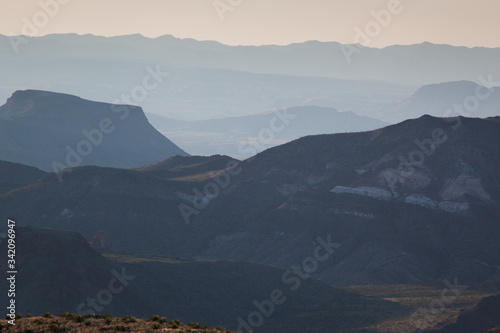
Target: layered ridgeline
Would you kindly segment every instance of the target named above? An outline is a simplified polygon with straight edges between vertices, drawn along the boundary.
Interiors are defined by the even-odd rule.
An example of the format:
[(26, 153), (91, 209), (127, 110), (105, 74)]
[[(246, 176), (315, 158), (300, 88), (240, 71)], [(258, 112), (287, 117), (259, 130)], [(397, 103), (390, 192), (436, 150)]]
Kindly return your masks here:
[(417, 118), (425, 114), (440, 117), (462, 116), (482, 118), (496, 116), (500, 116), (500, 87), (495, 85), (500, 85), (499, 82), (492, 81), (492, 76), (481, 78), (481, 85), (468, 81), (445, 82), (445, 83), (426, 85), (420, 88), (409, 98), (397, 103), (386, 105), (378, 105), (364, 109), (354, 108), (356, 112), (394, 123), (408, 119)]
[(4, 161), (0, 161), (0, 195), (5, 193), (22, 185), (38, 179), (43, 178), (49, 174), (34, 167), (24, 165), (17, 163), (13, 163)]
[(202, 256), (255, 261), (280, 266), (285, 266), (304, 257), (317, 235), (331, 235), (333, 241), (342, 244), (335, 260), (316, 272), (319, 279), (335, 284), (409, 283), (458, 278), (471, 284), (492, 278), (498, 271), (500, 253), (496, 251), (500, 238), (499, 220), (500, 186), (500, 122), (498, 117), (489, 119), (453, 118), (446, 119), (424, 116), (375, 131), (306, 137), (266, 151), (240, 164), (241, 174), (232, 179), (233, 186), (213, 200), (199, 216), (192, 215), (194, 224), (208, 234), (217, 225), (217, 234), (212, 233), (210, 242)]
[(170, 63), (188, 67), (242, 70), (257, 73), (329, 77), (375, 81), (399, 82), (409, 85), (417, 85), (465, 79), (476, 80), (479, 73), (490, 73), (496, 78), (500, 77), (499, 66), (500, 48), (472, 48), (433, 44), (428, 42), (412, 45), (398, 45), (381, 48), (361, 47), (354, 43), (369, 44), (370, 38), (362, 31), (352, 34), (352, 44), (312, 41), (281, 46), (277, 45), (251, 46), (231, 46), (212, 41), (198, 41), (190, 38), (180, 39), (170, 35), (148, 38), (139, 34), (123, 36), (109, 37), (69, 34), (55, 34), (38, 37), (10, 37), (0, 35), (0, 52), (3, 58), (16, 64), (28, 64), (31, 59), (44, 60), (57, 54), (56, 62), (64, 59), (64, 66), (69, 60), (92, 61), (107, 59), (114, 61), (135, 61), (139, 58), (142, 63)]
[(157, 115), (146, 114), (151, 123), (163, 134), (179, 143), (185, 149), (194, 154), (201, 155), (220, 154), (229, 155), (239, 159), (249, 158), (257, 153), (274, 146), (286, 143), (304, 136), (311, 135), (364, 131), (376, 129), (389, 125), (389, 123), (365, 116), (360, 116), (348, 111), (340, 112), (333, 108), (313, 106), (302, 106), (245, 116), (220, 118), (207, 120), (184, 122), (161, 117)]
[(174, 155), (188, 155), (157, 131), (149, 124), (141, 108), (128, 105), (117, 105), (88, 101), (75, 96), (43, 91), (27, 90), (15, 92), (0, 109), (0, 160), (8, 161), (33, 166), (45, 171), (57, 172), (65, 168), (87, 165), (128, 168), (152, 163)]
[[(121, 317), (128, 315), (146, 319), (156, 314), (171, 320), (178, 319), (183, 322), (200, 323), (245, 332), (296, 332), (311, 329), (320, 332), (355, 332), (358, 328), (373, 325), (379, 321), (409, 313), (405, 307), (382, 299), (367, 297), (332, 288), (318, 281), (310, 279), (299, 280), (296, 274), (264, 265), (240, 262), (216, 261), (212, 262), (188, 261), (149, 256), (102, 256), (93, 250), (79, 233), (59, 230), (17, 227), (16, 232), (17, 253), (16, 304), (17, 313), (39, 315), (48, 312), (57, 315), (66, 312), (80, 314), (109, 314)], [(118, 325), (126, 325), (129, 321), (105, 324), (103, 320), (88, 326), (110, 326), (111, 331)], [(31, 330), (38, 331), (50, 323), (51, 319), (44, 319), (44, 325), (31, 321)], [(4, 260), (0, 267), (6, 269)], [(368, 315), (366, 308), (372, 309)]]
[(103, 252), (156, 254), (203, 259), (233, 259), (263, 263), (283, 268), (301, 263), (314, 252), (317, 236), (330, 237), (331, 242), (341, 244), (333, 257), (314, 268), (312, 275), (332, 285), (410, 283), (459, 279), (469, 285), (489, 283), (496, 278), (500, 259), (497, 249), (499, 243), (500, 161), (500, 119), (440, 118), (426, 116), (370, 132), (309, 136), (271, 149), (235, 165), (233, 160), (218, 156), (201, 159), (195, 157), (175, 158), (147, 167), (131, 170), (91, 167), (76, 168), (59, 183), (55, 174), (16, 189), (1, 197), (0, 213), (2, 217), (16, 216), (19, 224), (62, 228), (81, 232), (88, 241), (95, 241)]

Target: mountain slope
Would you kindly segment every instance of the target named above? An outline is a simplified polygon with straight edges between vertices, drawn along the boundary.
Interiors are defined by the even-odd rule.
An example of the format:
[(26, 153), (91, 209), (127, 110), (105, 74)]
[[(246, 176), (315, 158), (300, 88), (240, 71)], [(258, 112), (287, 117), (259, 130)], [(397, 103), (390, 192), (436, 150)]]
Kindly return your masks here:
[(48, 175), (47, 173), (40, 170), (36, 168), (27, 166), (21, 164), (8, 162), (4, 161), (0, 161), (0, 195), (1, 195), (11, 190), (24, 184), (44, 177)]
[[(100, 251), (120, 253), (164, 254), (176, 256), (192, 251), (201, 244), (197, 241), (185, 242), (194, 235), (194, 230), (185, 222), (179, 208), (185, 197), (179, 193), (189, 191), (213, 175), (219, 173), (235, 161), (228, 157), (222, 156), (202, 157), (192, 156), (186, 157), (176, 156), (159, 162), (132, 170), (90, 166), (73, 168), (59, 174), (49, 174), (43, 178), (21, 186), (0, 197), (0, 214), (6, 218), (17, 218), (20, 226), (32, 225), (78, 231)], [(59, 176), (65, 181), (60, 183)]]
[(297, 139), (304, 136), (311, 135), (347, 132), (356, 132), (370, 130), (385, 126), (389, 124), (369, 117), (359, 116), (351, 112), (339, 112), (333, 108), (310, 106), (301, 106), (247, 116), (233, 117), (180, 123), (160, 120), (156, 117), (152, 117), (152, 124), (161, 132), (174, 140), (185, 149), (195, 154), (205, 155), (213, 153), (225, 154), (241, 159), (247, 158), (265, 149)]
[(54, 175), (7, 193), (1, 198), (0, 217), (17, 217), (19, 224), (63, 228), (81, 232), (86, 239), (100, 244), (105, 239), (104, 252), (161, 255), (200, 259), (244, 260), (285, 268), (302, 261), (312, 253), (319, 236), (341, 245), (333, 258), (311, 275), (332, 285), (418, 283), (459, 277), (469, 285), (480, 285), (498, 272), (500, 235), (500, 171), (500, 122), (498, 118), (483, 119), (461, 118), (444, 119), (426, 116), (370, 132), (310, 136), (270, 149), (221, 172), (218, 156), (213, 157), (215, 170), (201, 169), (217, 172), (215, 177), (198, 177), (200, 169), (193, 168), (195, 177), (171, 178), (171, 166), (198, 164), (197, 158), (173, 158), (157, 164), (159, 171), (155, 176), (153, 164), (142, 171), (91, 167), (74, 168), (60, 184)]
[(428, 85), (419, 88), (409, 99), (390, 107), (384, 107), (379, 110), (373, 110), (369, 113), (377, 118), (395, 123), (406, 119), (417, 118), (425, 114), (439, 117), (462, 116), (482, 118), (496, 116), (500, 116), (500, 87), (484, 87), (469, 81), (459, 81)]
[(34, 166), (46, 171), (59, 171), (64, 168), (85, 165), (111, 166), (124, 168), (135, 167), (158, 161), (173, 155), (186, 155), (186, 153), (156, 131), (148, 122), (141, 108), (133, 106), (120, 106), (83, 100), (75, 96), (42, 91), (27, 90), (14, 93), (0, 109), (0, 159)]
[(500, 295), (496, 295), (494, 296), (486, 297), (479, 302), (473, 307), (462, 312), (458, 317), (455, 323), (451, 324), (440, 330), (431, 332), (448, 333), (458, 333), (477, 332), (486, 330), (499, 327), (500, 325)]
[[(17, 276), (16, 285), (19, 292), (16, 296), (17, 312), (22, 313), (29, 312), (37, 316), (48, 311), (54, 314), (66, 312), (109, 314), (121, 317), (125, 315), (148, 318), (154, 313), (171, 319), (178, 318), (184, 322), (198, 322), (237, 330), (240, 317), (247, 322), (249, 314), (259, 310), (255, 303), (264, 304), (274, 290), (282, 289), (282, 295), (269, 316), (262, 315), (263, 322), (255, 326), (255, 332), (278, 332), (301, 331), (308, 327), (318, 331), (343, 332), (355, 331), (359, 327), (372, 324), (392, 316), (406, 314), (406, 309), (396, 304), (375, 298), (362, 296), (331, 288), (320, 282), (310, 279), (302, 280), (298, 289), (290, 290), (294, 285), (282, 279), (283, 271), (262, 265), (239, 262), (193, 262), (155, 257), (111, 256), (106, 258), (95, 253), (79, 234), (71, 232), (49, 229), (25, 228), (17, 227), (18, 252), (18, 264), (20, 272)], [(371, 314), (365, 315), (367, 307), (372, 309)], [(363, 314), (362, 320), (350, 320)]]
[(371, 132), (328, 135), (306, 137), (266, 151), (240, 164), (241, 174), (231, 179), (231, 185), (198, 216), (194, 217), (193, 224), (211, 237), (202, 256), (207, 257), (255, 261), (282, 267), (301, 257), (318, 235), (330, 235), (335, 242), (342, 244), (337, 261), (316, 276), (333, 284), (398, 283), (412, 283), (458, 276), (470, 283), (479, 283), (496, 272), (500, 261), (497, 250), (500, 234), (499, 226), (500, 176), (498, 168), (500, 161), (500, 123), (497, 117), (485, 120), (464, 118), (443, 119), (426, 116)]

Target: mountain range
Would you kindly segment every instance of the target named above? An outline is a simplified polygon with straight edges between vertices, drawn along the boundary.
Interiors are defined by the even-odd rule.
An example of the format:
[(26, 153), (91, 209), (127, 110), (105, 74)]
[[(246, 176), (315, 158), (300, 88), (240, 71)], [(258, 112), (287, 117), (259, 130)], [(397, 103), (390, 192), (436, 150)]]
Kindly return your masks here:
[(313, 106), (301, 106), (252, 115), (186, 122), (181, 122), (151, 114), (146, 115), (154, 127), (167, 137), (175, 141), (185, 150), (195, 155), (203, 155), (220, 154), (229, 155), (239, 159), (248, 158), (268, 148), (289, 142), (304, 136), (329, 133), (356, 132), (380, 128), (390, 124), (370, 117), (359, 116), (349, 111), (340, 112), (333, 108)]
[(496, 278), (498, 257), (498, 211), (500, 175), (496, 166), (499, 162), (500, 122), (498, 118), (474, 119), (461, 117), (444, 119), (426, 116), (369, 132), (310, 136), (270, 149), (242, 162), (219, 156), (205, 158), (201, 165), (198, 157), (178, 158), (135, 170), (93, 167), (79, 167), (64, 175), (62, 184), (55, 173), (2, 195), (1, 217), (15, 216), (21, 225), (69, 229), (80, 232), (89, 241), (105, 238), (104, 252), (159, 255), (198, 259), (244, 260), (285, 268), (305, 258), (313, 250), (316, 238), (321, 235), (329, 236), (333, 242), (342, 244), (335, 258), (312, 275), (332, 285), (361, 284), (418, 283), (459, 276), (468, 283), (480, 285)]
[[(396, 45), (383, 48), (359, 47), (355, 45), (313, 41), (282, 46), (275, 45), (255, 46), (230, 46), (211, 41), (198, 41), (191, 39), (181, 39), (166, 35), (155, 38), (148, 38), (138, 34), (114, 37), (68, 34), (55, 34), (39, 37), (18, 36), (27, 41), (16, 49), (11, 45), (16, 41), (14, 37), (0, 36), (0, 49), (6, 60), (42, 58), (63, 59), (67, 58), (88, 59), (104, 58), (113, 59), (141, 60), (155, 63), (167, 61), (180, 66), (187, 67), (216, 68), (247, 71), (257, 73), (268, 73), (288, 75), (331, 77), (346, 79), (369, 80), (380, 80), (415, 85), (460, 80), (476, 80), (478, 75), (491, 73), (495, 77), (500, 77), (500, 73), (496, 71), (500, 52), (500, 48), (472, 48), (426, 43), (411, 45)], [(346, 56), (353, 47), (358, 51), (350, 56)]]
[[(174, 120), (169, 130), (223, 133), (229, 127), (246, 134), (265, 128), (290, 142), (268, 148), (242, 161), (224, 155), (190, 156), (152, 127), (140, 107), (92, 102), (74, 96), (43, 91), (17, 91), (0, 110), (2, 153), (0, 167), (0, 218), (16, 220), (19, 274), (19, 311), (35, 313), (89, 310), (85, 300), (106, 291), (112, 278), (128, 276), (122, 293), (96, 312), (145, 317), (158, 313), (187, 322), (193, 321), (244, 331), (281, 332), (306, 330), (347, 332), (354, 331), (379, 332), (381, 326), (415, 331), (419, 329), (409, 319), (417, 308), (402, 298), (377, 296), (387, 289), (423, 287), (411, 297), (424, 299), (428, 289), (449, 282), (475, 290), (462, 296), (450, 313), (429, 326), (444, 332), (480, 330), (499, 326), (492, 311), (499, 291), (500, 179), (500, 118), (433, 117), (428, 115), (388, 126), (378, 121), (329, 108), (299, 107), (258, 115), (188, 123)], [(103, 138), (81, 164), (58, 170), (43, 167), (48, 161), (65, 158), (52, 142), (78, 148), (80, 141), (99, 142)], [(306, 135), (314, 130), (337, 132), (335, 121), (351, 121), (352, 133)], [(271, 292), (286, 289), (286, 302), (281, 304)], [(275, 299), (271, 316), (262, 305), (270, 298)], [(431, 94), (424, 89), (411, 97), (418, 101)], [(468, 87), (461, 96), (479, 87), (460, 82), (459, 87)], [(291, 121), (279, 132), (277, 119)], [(321, 124), (308, 118), (313, 116), (323, 120)], [(362, 131), (370, 123), (375, 129)], [(106, 133), (112, 124), (117, 129)], [(168, 127), (169, 119), (160, 119)], [(460, 307), (469, 309), (460, 315)]]
[[(298, 106), (318, 106), (335, 108), (340, 111), (350, 110), (360, 115), (367, 116), (394, 123), (407, 119), (400, 112), (392, 119), (389, 111), (399, 103), (409, 98), (419, 88), (425, 85), (466, 80), (483, 85), (498, 86), (499, 49), (457, 47), (426, 43), (417, 45), (395, 46), (379, 49), (366, 47), (354, 54), (349, 64), (341, 48), (352, 46), (335, 43), (309, 42), (284, 46), (228, 46), (213, 42), (205, 42), (164, 36), (152, 39), (137, 35), (114, 37), (103, 37), (88, 35), (62, 34), (37, 37), (19, 36), (27, 43), (20, 44), (17, 54), (11, 43), (15, 37), (0, 36), (0, 100), (6, 100), (14, 91), (32, 89), (56, 91), (114, 104), (138, 104), (147, 111), (164, 117), (188, 121), (243, 116)], [(136, 94), (151, 73), (159, 79), (144, 96)], [(417, 117), (426, 113), (423, 108), (410, 116)], [(440, 108), (437, 112), (436, 116), (444, 116)], [(117, 102), (127, 98), (129, 102)]]
[[(381, 104), (364, 109), (354, 109), (357, 114), (365, 114), (375, 118), (385, 120), (393, 123), (415, 118), (427, 114), (438, 117), (446, 117), (461, 116), (483, 118), (496, 116), (500, 115), (500, 86), (489, 86), (487, 80), (480, 85), (470, 81), (456, 81), (422, 86), (409, 98), (397, 103), (389, 104)], [(499, 84), (499, 82), (491, 82), (494, 84)]]

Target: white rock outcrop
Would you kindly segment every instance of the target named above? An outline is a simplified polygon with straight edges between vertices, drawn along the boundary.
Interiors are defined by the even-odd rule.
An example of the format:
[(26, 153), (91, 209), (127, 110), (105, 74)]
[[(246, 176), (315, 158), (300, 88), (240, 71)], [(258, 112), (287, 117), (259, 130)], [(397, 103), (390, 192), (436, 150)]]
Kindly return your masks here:
[(365, 186), (354, 188), (342, 186), (337, 186), (330, 192), (337, 193), (346, 193), (359, 195), (366, 196), (380, 200), (385, 200), (387, 201), (392, 199), (392, 193), (387, 190), (375, 187), (369, 187)]

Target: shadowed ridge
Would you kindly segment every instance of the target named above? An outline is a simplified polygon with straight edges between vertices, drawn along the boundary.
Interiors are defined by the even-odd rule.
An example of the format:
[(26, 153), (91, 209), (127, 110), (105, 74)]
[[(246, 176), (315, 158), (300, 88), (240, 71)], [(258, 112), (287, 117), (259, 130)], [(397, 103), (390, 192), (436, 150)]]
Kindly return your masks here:
[(132, 168), (162, 160), (170, 156), (189, 155), (156, 130), (148, 121), (142, 109), (138, 106), (120, 105), (89, 101), (71, 95), (35, 90), (16, 91), (4, 106), (0, 106), (0, 159), (37, 167), (45, 171), (59, 171), (63, 168), (90, 165), (109, 167)]

